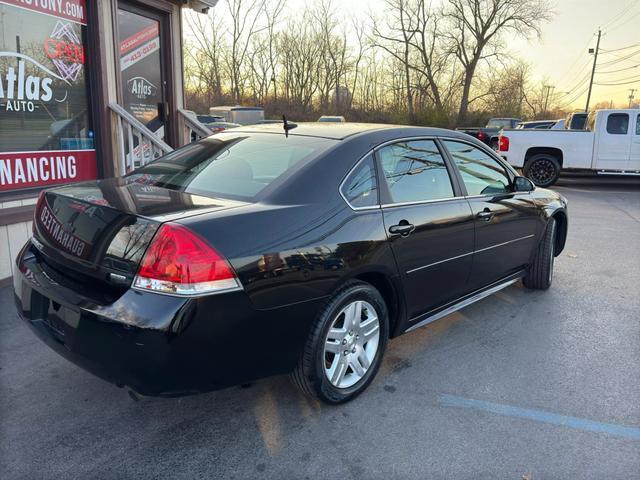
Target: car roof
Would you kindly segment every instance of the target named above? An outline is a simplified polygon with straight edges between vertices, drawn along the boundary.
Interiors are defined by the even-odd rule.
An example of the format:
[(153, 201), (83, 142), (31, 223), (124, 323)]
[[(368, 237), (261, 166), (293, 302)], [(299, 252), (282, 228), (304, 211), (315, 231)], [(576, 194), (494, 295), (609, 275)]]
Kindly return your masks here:
[[(463, 138), (467, 138), (467, 134), (461, 134), (452, 130), (432, 127), (419, 127), (400, 125), (361, 123), (303, 122), (297, 123), (297, 127), (289, 131), (289, 135), (319, 137), (339, 140), (343, 140), (349, 137), (361, 134), (377, 132), (387, 132), (399, 137), (406, 136), (451, 136)], [(261, 133), (265, 133), (284, 134), (283, 124), (259, 124), (234, 129), (234, 132)]]

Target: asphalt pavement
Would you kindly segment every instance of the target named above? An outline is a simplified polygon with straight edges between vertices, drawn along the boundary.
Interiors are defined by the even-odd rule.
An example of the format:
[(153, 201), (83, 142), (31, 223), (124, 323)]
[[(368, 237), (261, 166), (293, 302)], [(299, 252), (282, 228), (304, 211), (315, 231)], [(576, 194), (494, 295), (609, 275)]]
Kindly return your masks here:
[(354, 402), (336, 408), (305, 398), (282, 376), (250, 385), (181, 399), (130, 398), (127, 392), (92, 376), (52, 352), (15, 317), (11, 289), (0, 289), (0, 479), (124, 479), (129, 478), (342, 479), (631, 479), (640, 477), (640, 181), (567, 177), (555, 187), (569, 199), (570, 225), (566, 249), (556, 261), (555, 279), (550, 291), (528, 291), (519, 284), (390, 343), (383, 366), (370, 388)]

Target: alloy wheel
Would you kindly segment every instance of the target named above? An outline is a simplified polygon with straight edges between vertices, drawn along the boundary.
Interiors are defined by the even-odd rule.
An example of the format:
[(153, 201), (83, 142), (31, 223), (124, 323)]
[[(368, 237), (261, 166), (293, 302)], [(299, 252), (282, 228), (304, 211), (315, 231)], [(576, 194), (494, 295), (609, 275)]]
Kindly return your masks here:
[(556, 172), (556, 168), (554, 164), (551, 160), (544, 158), (535, 161), (531, 166), (528, 173), (530, 178), (536, 185), (543, 186), (550, 184), (554, 179)]
[(358, 300), (350, 303), (343, 308), (333, 320), (327, 335), (324, 348), (324, 363), (325, 375), (333, 386), (342, 389), (351, 387), (364, 377), (374, 361), (379, 346), (380, 336), (380, 322), (376, 310), (369, 302)]

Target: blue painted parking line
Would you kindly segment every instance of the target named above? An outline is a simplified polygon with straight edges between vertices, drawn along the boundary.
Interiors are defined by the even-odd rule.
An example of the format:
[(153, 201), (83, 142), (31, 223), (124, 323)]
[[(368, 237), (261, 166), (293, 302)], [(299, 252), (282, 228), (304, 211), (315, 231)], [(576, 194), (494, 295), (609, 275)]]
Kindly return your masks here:
[(535, 421), (568, 427), (586, 431), (601, 433), (637, 440), (640, 440), (640, 428), (598, 422), (583, 418), (561, 415), (541, 410), (527, 409), (504, 404), (495, 403), (461, 397), (453, 395), (444, 394), (439, 397), (439, 403), (445, 406), (465, 408), (488, 412), (511, 417), (522, 418)]

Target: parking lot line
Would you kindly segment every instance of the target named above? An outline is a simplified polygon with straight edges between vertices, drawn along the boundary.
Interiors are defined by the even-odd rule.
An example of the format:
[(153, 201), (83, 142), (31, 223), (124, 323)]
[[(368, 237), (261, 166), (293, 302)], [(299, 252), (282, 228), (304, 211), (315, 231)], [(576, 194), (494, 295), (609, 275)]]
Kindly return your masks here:
[(439, 398), (440, 404), (444, 406), (466, 408), (488, 412), (511, 417), (522, 418), (530, 420), (573, 428), (581, 430), (607, 434), (636, 440), (640, 440), (640, 428), (598, 422), (583, 418), (561, 415), (546, 411), (522, 408), (509, 405), (489, 402), (446, 394), (442, 394)]

